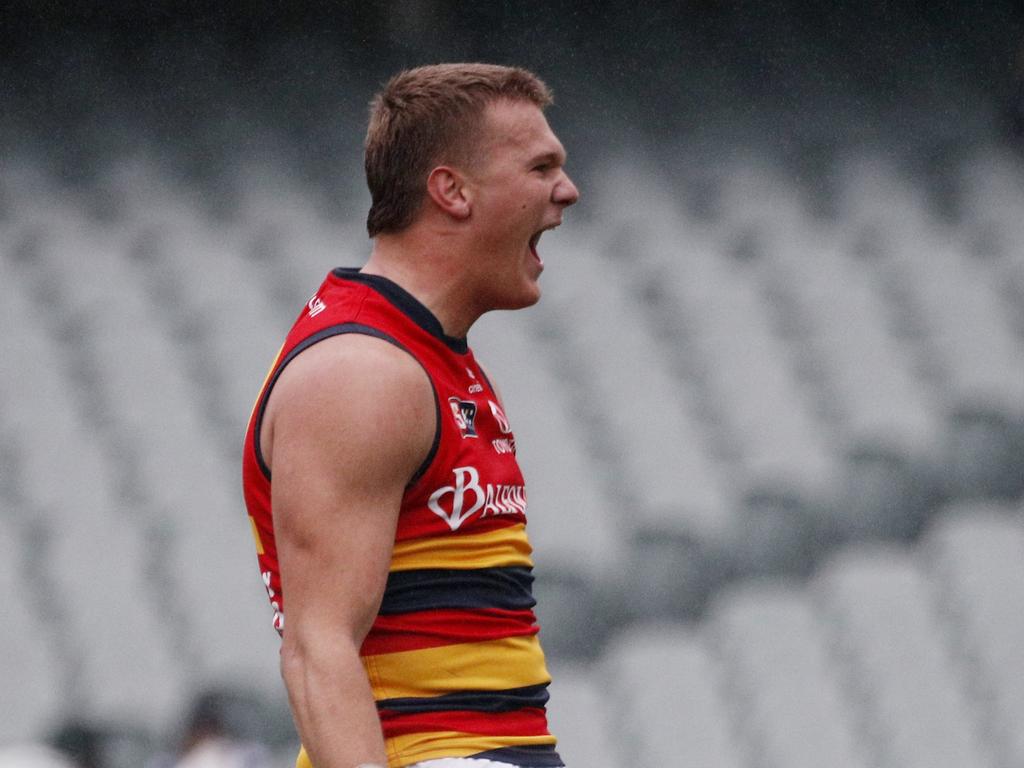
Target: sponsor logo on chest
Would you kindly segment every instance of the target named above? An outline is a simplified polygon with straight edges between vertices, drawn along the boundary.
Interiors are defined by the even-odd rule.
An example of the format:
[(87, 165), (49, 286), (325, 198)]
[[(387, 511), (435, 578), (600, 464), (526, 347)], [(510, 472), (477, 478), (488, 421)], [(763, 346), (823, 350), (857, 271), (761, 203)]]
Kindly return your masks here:
[(474, 516), (484, 517), (506, 515), (526, 515), (526, 498), (524, 485), (518, 484), (481, 484), (479, 472), (473, 465), (453, 468), (453, 483), (439, 488), (433, 492), (428, 501), (428, 507), (435, 514), (444, 520), (452, 531), (456, 531), (468, 520)]
[(488, 400), (488, 404), (492, 415), (504, 437), (493, 439), (491, 442), (493, 448), (499, 454), (516, 454), (515, 438), (512, 434), (511, 426), (508, 420), (500, 406), (492, 400)]

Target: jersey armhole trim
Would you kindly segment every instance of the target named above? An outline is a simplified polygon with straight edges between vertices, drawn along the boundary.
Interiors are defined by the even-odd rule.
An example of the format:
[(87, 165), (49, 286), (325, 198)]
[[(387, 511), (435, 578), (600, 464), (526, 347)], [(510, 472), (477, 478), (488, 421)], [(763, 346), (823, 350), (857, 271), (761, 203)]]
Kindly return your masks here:
[(298, 344), (278, 363), (261, 394), (254, 424), (253, 445), (257, 464), (267, 480), (271, 481), (271, 471), (263, 456), (260, 441), (261, 430), (267, 404), (273, 387), (287, 365), (302, 352), (319, 342), (338, 335), (354, 333), (375, 337), (387, 342), (403, 350), (419, 364), (431, 385), (435, 406), (435, 430), (432, 445), (425, 459), (408, 482), (407, 487), (412, 486), (426, 473), (438, 452), (441, 436), (441, 410), (439, 397), (432, 378), (423, 363), (404, 345), (393, 337), (373, 327), (358, 323), (345, 323), (325, 328), (311, 335)]

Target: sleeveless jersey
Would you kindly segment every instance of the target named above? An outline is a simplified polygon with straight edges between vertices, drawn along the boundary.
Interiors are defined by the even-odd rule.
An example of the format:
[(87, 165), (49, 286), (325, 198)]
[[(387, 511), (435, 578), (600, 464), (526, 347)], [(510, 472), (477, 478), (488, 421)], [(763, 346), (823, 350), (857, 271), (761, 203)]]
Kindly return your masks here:
[[(337, 334), (358, 333), (377, 337), (407, 351), (427, 372), (434, 390), (437, 424), (432, 450), (403, 493), (387, 583), (379, 613), (359, 652), (375, 697), (391, 768), (440, 757), (481, 757), (521, 766), (562, 766), (546, 721), (548, 674), (533, 610), (531, 549), (526, 534), (526, 500), (523, 478), (516, 460), (514, 435), (496, 394), (464, 340), (446, 336), (437, 318), (423, 305), (392, 281), (347, 268), (333, 270), (296, 320), (267, 377), (250, 418), (243, 454), (243, 485), (263, 580), (273, 607), (275, 629), (287, 632), (286, 595), (282, 594), (274, 537), (270, 470), (263, 460), (258, 439), (268, 395), (285, 366), (309, 346)], [(311, 766), (304, 751), (299, 754), (298, 768)]]

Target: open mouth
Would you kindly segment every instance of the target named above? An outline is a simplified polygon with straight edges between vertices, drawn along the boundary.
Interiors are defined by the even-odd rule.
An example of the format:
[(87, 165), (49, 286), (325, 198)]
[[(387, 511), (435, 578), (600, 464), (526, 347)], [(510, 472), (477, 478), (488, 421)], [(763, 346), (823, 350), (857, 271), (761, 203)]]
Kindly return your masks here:
[(529, 243), (530, 252), (537, 261), (543, 266), (543, 262), (538, 253), (537, 246), (544, 230), (541, 230), (536, 233), (530, 238)]
[(560, 226), (562, 222), (560, 215), (558, 218), (535, 232), (529, 239), (528, 244), (531, 255), (533, 256), (542, 271), (544, 267), (544, 263), (538, 252), (538, 245), (542, 235), (548, 230), (552, 230)]

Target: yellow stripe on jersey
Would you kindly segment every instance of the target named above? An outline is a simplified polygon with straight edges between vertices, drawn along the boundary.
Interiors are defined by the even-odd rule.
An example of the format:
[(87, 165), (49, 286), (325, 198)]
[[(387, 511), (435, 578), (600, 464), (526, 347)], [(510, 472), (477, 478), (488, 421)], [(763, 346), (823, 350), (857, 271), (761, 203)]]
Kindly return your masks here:
[[(423, 761), (448, 757), (458, 758), (507, 747), (518, 747), (556, 744), (556, 739), (549, 735), (521, 737), (511, 736), (493, 737), (455, 732), (426, 732), (418, 734), (411, 734), (394, 737), (385, 741), (389, 768), (401, 768)], [(296, 763), (296, 768), (314, 768), (304, 748), (301, 748)]]
[(427, 569), (477, 569), (520, 566), (532, 567), (532, 550), (525, 532), (525, 524), (518, 523), (507, 527), (479, 534), (439, 536), (414, 539), (398, 542), (394, 545), (390, 571), (400, 571)]
[(512, 637), (475, 643), (455, 644), (417, 650), (367, 656), (362, 659), (377, 699), (432, 696), (465, 691), (496, 691), (550, 683), (544, 655), (538, 640), (535, 636)]
[(273, 361), (266, 373), (255, 402), (251, 410), (255, 411), (258, 406), (264, 391), (271, 377), (278, 365), (287, 342), (284, 342), (279, 348), (273, 359)]
[(255, 542), (256, 550), (258, 555), (264, 555), (265, 551), (262, 542), (254, 517), (250, 515), (249, 518), (251, 526), (251, 531)]

